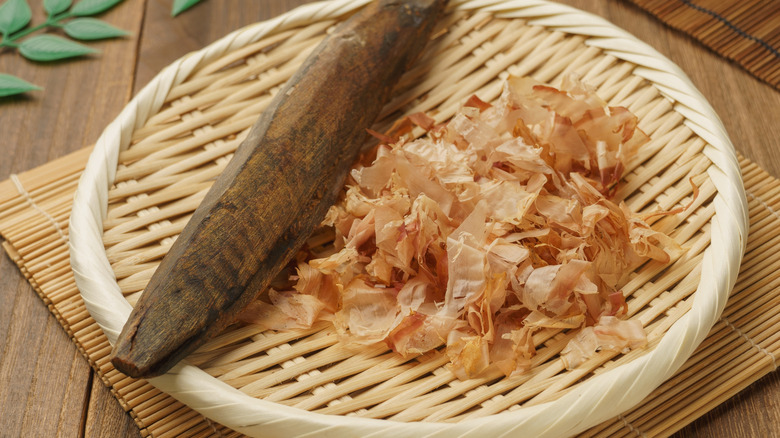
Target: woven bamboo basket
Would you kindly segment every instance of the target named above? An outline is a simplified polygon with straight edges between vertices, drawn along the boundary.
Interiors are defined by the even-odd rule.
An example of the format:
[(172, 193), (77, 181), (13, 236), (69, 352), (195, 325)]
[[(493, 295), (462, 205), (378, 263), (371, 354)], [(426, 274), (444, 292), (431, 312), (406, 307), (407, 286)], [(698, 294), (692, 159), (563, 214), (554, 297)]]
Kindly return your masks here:
[[(497, 98), (506, 75), (528, 76), (556, 86), (568, 72), (576, 72), (610, 104), (626, 106), (640, 118), (640, 128), (652, 138), (631, 163), (618, 194), (632, 209), (645, 212), (694, 204), (682, 213), (657, 220), (652, 226), (673, 236), (687, 251), (669, 265), (645, 264), (623, 286), (631, 318), (640, 320), (648, 333), (649, 347), (623, 354), (605, 351), (573, 370), (565, 370), (558, 354), (572, 334), (548, 330), (535, 334), (538, 352), (532, 370), (512, 379), (493, 373), (461, 382), (444, 367), (448, 358), (441, 351), (404, 359), (380, 344), (359, 351), (341, 346), (328, 323), (293, 332), (265, 332), (255, 326), (235, 324), (162, 377), (149, 382), (211, 419), (252, 436), (505, 436), (569, 436), (632, 408), (680, 367), (704, 338), (722, 310), (734, 284), (747, 236), (747, 208), (735, 152), (716, 114), (679, 68), (643, 43), (602, 19), (562, 5), (537, 1), (454, 1), (420, 62), (404, 79), (374, 129), (381, 132), (401, 115), (424, 111), (441, 123), (453, 115), (462, 101), (474, 93), (487, 102)], [(88, 310), (113, 343), (156, 266), (271, 97), (333, 25), (368, 2), (337, 0), (306, 5), (272, 20), (242, 29), (171, 64), (134, 98), (99, 139), (80, 182), (70, 219), (71, 263)], [(691, 180), (701, 191), (693, 197)]]

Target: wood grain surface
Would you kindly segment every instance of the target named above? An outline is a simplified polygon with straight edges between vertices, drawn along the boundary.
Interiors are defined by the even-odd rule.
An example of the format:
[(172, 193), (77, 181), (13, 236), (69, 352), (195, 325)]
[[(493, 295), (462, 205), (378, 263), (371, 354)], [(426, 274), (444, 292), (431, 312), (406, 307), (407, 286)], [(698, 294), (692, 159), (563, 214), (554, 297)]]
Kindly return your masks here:
[[(171, 0), (126, 0), (100, 18), (133, 33), (126, 39), (89, 43), (102, 53), (73, 61), (33, 65), (14, 53), (0, 52), (0, 72), (16, 75), (46, 88), (43, 92), (34, 92), (24, 97), (0, 98), (0, 180), (92, 144), (129, 99), (161, 69), (189, 51), (195, 50), (242, 26), (275, 16), (308, 1), (302, 0), (207, 0), (176, 18), (170, 17)], [(139, 437), (138, 428), (93, 373), (86, 362), (7, 255), (0, 256), (0, 437), (39, 436)], [(709, 51), (693, 39), (669, 28), (625, 0), (564, 0), (560, 2), (600, 15), (648, 43), (681, 67), (717, 110), (738, 150), (773, 175), (780, 177), (780, 94), (734, 64)], [(677, 433), (674, 437), (753, 437), (780, 436), (780, 374), (772, 373)], [(36, 23), (43, 20), (41, 0), (30, 0)]]

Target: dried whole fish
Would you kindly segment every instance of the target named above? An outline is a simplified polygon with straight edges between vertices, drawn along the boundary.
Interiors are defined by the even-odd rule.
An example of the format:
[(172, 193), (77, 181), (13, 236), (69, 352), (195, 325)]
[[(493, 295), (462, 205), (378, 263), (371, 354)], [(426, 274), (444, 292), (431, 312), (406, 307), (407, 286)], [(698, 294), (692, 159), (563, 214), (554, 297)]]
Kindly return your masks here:
[(395, 83), (420, 54), (447, 0), (382, 0), (371, 4), (339, 26), (313, 53), (279, 93), (254, 126), (156, 271), (126, 324), (114, 348), (112, 362), (117, 369), (133, 377), (147, 377), (161, 374), (236, 319), (236, 315), (266, 287), (274, 275), (289, 261), (335, 201), (350, 166), (356, 158), (367, 131), (390, 96)]

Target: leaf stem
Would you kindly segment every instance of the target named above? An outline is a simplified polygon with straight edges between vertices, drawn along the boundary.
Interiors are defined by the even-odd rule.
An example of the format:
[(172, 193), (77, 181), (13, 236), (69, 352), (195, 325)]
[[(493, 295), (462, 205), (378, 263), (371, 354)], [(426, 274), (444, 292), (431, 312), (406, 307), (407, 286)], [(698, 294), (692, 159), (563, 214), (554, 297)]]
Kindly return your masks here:
[(48, 17), (47, 22), (57, 22), (57, 23), (62, 20), (65, 19), (73, 17), (73, 16), (72, 12), (67, 11), (57, 15)]
[(49, 16), (45, 22), (36, 26), (22, 30), (10, 35), (3, 35), (3, 39), (0, 43), (0, 46), (17, 47), (19, 46), (12, 42), (32, 33), (50, 26), (53, 27), (61, 27), (60, 22), (64, 19), (72, 17), (74, 15), (68, 11), (54, 16)]
[(44, 28), (48, 26), (48, 23), (45, 23), (29, 28), (10, 35), (2, 42), (10, 41), (14, 41), (36, 31)]

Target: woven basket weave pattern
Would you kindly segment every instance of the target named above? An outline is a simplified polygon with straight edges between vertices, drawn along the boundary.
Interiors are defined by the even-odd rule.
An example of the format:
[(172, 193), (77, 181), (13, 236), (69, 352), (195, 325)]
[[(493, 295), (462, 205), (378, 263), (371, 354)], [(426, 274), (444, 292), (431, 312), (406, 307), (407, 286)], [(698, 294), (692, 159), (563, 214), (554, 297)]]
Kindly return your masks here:
[[(324, 414), (348, 414), (352, 416), (307, 417), (306, 426), (295, 426), (302, 432), (322, 429), (359, 435), (372, 430), (413, 433), (400, 423), (357, 420), (354, 416), (404, 421), (451, 422), (450, 427), (430, 422), (419, 433), (494, 429), (505, 433), (532, 421), (539, 433), (572, 433), (627, 409), (674, 371), (701, 340), (724, 305), (726, 293), (734, 281), (745, 236), (744, 200), (731, 147), (716, 117), (673, 65), (611, 26), (580, 12), (541, 2), (467, 2), (448, 14), (420, 64), (403, 78), (397, 95), (374, 128), (381, 132), (400, 116), (424, 110), (438, 121), (447, 120), (472, 93), (487, 101), (497, 98), (506, 74), (525, 75), (556, 85), (565, 73), (578, 72), (609, 104), (626, 106), (640, 118), (640, 126), (653, 139), (628, 166), (630, 171), (617, 195), (633, 209), (647, 212), (691, 203), (694, 184), (701, 191), (685, 213), (660, 218), (653, 227), (669, 233), (688, 250), (668, 267), (650, 263), (638, 270), (624, 287), (631, 317), (641, 320), (649, 335), (650, 347), (623, 355), (603, 351), (576, 370), (566, 371), (557, 355), (572, 335), (548, 329), (533, 336), (538, 348), (533, 371), (509, 380), (495, 374), (459, 382), (443, 367), (447, 356), (436, 352), (405, 360), (381, 345), (356, 351), (338, 343), (331, 327), (324, 323), (304, 332), (268, 334), (253, 326), (234, 326), (199, 350), (171, 374), (151, 382), (179, 397), (206, 415), (241, 431), (260, 433), (262, 424), (275, 423), (275, 431), (286, 431), (305, 411), (282, 409), (283, 404)], [(239, 32), (171, 66), (146, 88), (100, 139), (109, 144), (99, 165), (81, 181), (106, 179), (105, 188), (79, 197), (98, 197), (89, 208), (105, 209), (88, 221), (102, 221), (101, 241), (107, 258), (99, 275), (92, 275), (97, 266), (80, 264), (76, 247), (73, 264), (90, 311), (113, 341), (130, 308), (116, 308), (89, 293), (97, 282), (133, 304), (159, 262), (276, 89), (288, 78), (334, 23), (358, 6), (349, 2), (329, 2), (298, 9), (275, 20)], [(243, 403), (225, 383), (249, 396), (275, 402), (273, 410), (249, 419), (245, 411), (225, 412), (224, 404)], [(188, 398), (199, 383), (228, 397), (221, 402), (204, 396)], [(671, 346), (659, 347), (666, 332), (683, 317), (676, 329), (683, 339)], [(78, 242), (80, 215), (75, 212), (70, 231)], [(728, 256), (714, 262), (704, 254), (713, 248)], [(557, 408), (573, 406), (569, 416), (549, 416)], [(718, 221), (724, 221), (737, 232), (725, 237)], [(596, 390), (607, 380), (611, 386), (605, 395)], [(270, 405), (259, 400), (253, 409), (266, 410)], [(579, 400), (574, 406), (566, 398), (566, 394)]]

